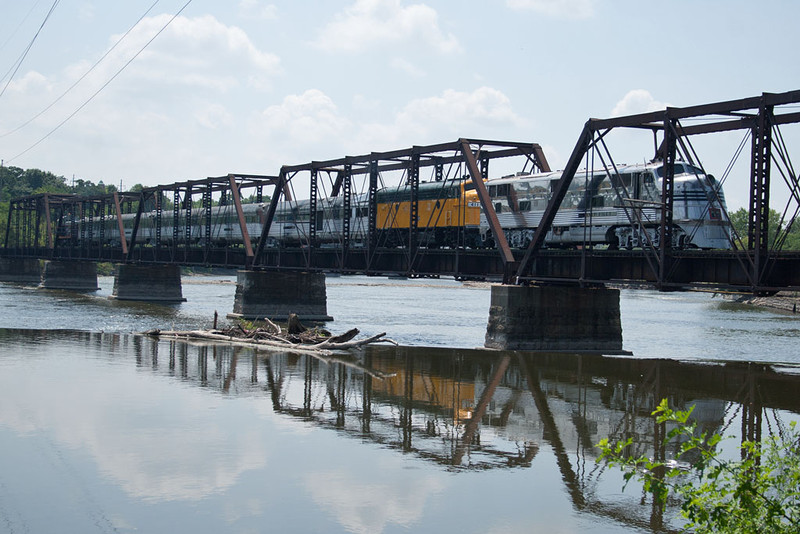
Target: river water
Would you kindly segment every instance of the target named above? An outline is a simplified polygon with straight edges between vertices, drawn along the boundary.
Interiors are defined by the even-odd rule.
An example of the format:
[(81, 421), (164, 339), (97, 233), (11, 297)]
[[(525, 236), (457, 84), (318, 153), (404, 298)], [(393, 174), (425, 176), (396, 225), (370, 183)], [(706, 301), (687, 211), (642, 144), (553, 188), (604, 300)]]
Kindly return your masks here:
[(742, 406), (757, 406), (762, 433), (780, 433), (790, 421), (800, 420), (800, 318), (727, 302), (708, 294), (622, 291), (623, 347), (631, 356), (559, 355), (473, 350), (483, 344), (489, 304), (489, 288), (442, 280), (392, 280), (362, 277), (328, 278), (329, 329), (338, 332), (357, 326), (366, 335), (385, 332), (402, 347), (376, 346), (330, 361), (285, 353), (266, 353), (220, 345), (188, 344), (134, 335), (153, 328), (191, 329), (210, 326), (215, 309), (222, 317), (233, 307), (234, 276), (184, 277), (184, 304), (166, 306), (108, 300), (114, 279), (100, 277), (100, 292), (85, 295), (0, 284), (0, 532), (498, 532), (656, 532), (677, 530), (676, 509), (654, 507), (634, 485), (622, 492), (622, 474), (596, 463), (595, 443), (604, 437), (635, 437), (638, 452), (651, 455), (657, 449), (654, 426), (648, 414), (663, 396), (681, 409), (693, 405), (701, 428), (734, 436), (725, 446), (734, 449), (745, 428)]

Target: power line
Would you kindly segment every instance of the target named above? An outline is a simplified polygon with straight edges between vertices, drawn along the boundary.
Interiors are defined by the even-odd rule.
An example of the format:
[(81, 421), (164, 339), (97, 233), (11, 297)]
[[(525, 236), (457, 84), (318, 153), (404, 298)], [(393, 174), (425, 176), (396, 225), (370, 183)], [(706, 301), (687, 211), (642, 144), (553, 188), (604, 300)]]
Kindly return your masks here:
[(30, 16), (32, 12), (37, 8), (41, 0), (37, 0), (33, 5), (28, 12), (17, 26), (13, 32), (9, 33), (6, 39), (0, 47), (0, 51), (2, 51), (14, 37)]
[(138, 52), (133, 56), (106, 82), (81, 105), (61, 122), (35, 143), (23, 151), (8, 160), (10, 162), (15, 160), (28, 152), (40, 144), (83, 109), (87, 105), (106, 87), (131, 63), (169, 26), (194, 0), (188, 0), (162, 27)]
[(161, 0), (155, 0), (154, 2), (136, 22), (127, 30), (125, 34), (120, 37), (108, 51), (98, 60), (78, 79), (74, 83), (52, 102), (38, 113), (31, 118), (10, 131), (0, 134), (0, 139), (16, 132), (28, 125), (50, 109), (72, 90), (94, 70), (131, 32), (149, 13)]
[[(47, 14), (44, 20), (28, 45), (19, 58), (8, 72), (1, 79), (8, 77), (8, 80), (0, 93), (0, 97), (2, 97), (8, 87), (24, 61), (24, 60), (35, 42), (44, 26), (60, 1), (61, 0), (54, 0), (53, 4)], [(11, 72), (12, 68), (14, 72)], [(9, 77), (9, 72), (11, 73)]]

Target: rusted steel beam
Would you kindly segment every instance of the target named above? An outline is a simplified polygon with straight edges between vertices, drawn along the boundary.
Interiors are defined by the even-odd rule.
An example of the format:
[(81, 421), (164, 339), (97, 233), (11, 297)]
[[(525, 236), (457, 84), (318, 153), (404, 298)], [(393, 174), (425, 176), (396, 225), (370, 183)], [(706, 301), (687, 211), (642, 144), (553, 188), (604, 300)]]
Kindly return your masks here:
[[(759, 110), (762, 104), (769, 106), (777, 106), (800, 103), (800, 91), (791, 91), (783, 93), (764, 93), (760, 96), (687, 107), (672, 107), (668, 108), (671, 117), (678, 120), (713, 115), (731, 115), (746, 110)], [(621, 127), (657, 127), (663, 116), (664, 111), (646, 113), (606, 119), (591, 119), (594, 130)], [(715, 131), (726, 131), (730, 127), (725, 120), (715, 124), (719, 125), (720, 130), (714, 130), (712, 126), (700, 125), (686, 128), (688, 134), (701, 133), (711, 133)], [(787, 114), (785, 121), (790, 122), (797, 122), (797, 117), (789, 116), (794, 114)], [(739, 124), (737, 129), (749, 127), (744, 124)], [(732, 120), (730, 124), (737, 124), (738, 121)], [(704, 128), (710, 128), (706, 132)], [(744, 119), (745, 124), (748, 119)]]
[(517, 270), (517, 284), (525, 276), (531, 259), (541, 248), (547, 233), (550, 229), (553, 221), (583, 158), (591, 143), (593, 134), (593, 124), (591, 120), (586, 123), (561, 176), (556, 185), (540, 222)]
[(259, 175), (235, 173), (231, 173), (221, 177), (209, 177), (205, 179), (191, 180), (164, 185), (144, 187), (142, 191), (152, 192), (158, 189), (164, 190), (183, 189), (194, 189), (200, 186), (205, 186), (212, 185), (212, 192), (227, 191), (229, 187), (229, 177), (232, 175), (241, 180), (240, 189), (244, 187), (254, 187), (258, 185), (274, 185), (277, 181), (277, 177), (268, 175)]
[(131, 235), (131, 239), (128, 248), (128, 252), (126, 255), (126, 261), (133, 261), (133, 251), (135, 247), (139, 227), (146, 200), (148, 193), (141, 191), (137, 207), (137, 211), (134, 220)]
[(119, 195), (116, 191), (112, 195), (114, 201), (115, 211), (116, 215), (122, 250), (123, 255), (126, 257), (128, 256), (128, 246), (124, 230), (124, 226), (122, 218), (121, 208)]
[(269, 208), (263, 224), (257, 248), (255, 252), (252, 264), (245, 266), (248, 268), (259, 263), (262, 257), (263, 252), (279, 201), (284, 192), (286, 183), (286, 173), (285, 168), (282, 168), (275, 186), (275, 190), (270, 202)]
[(44, 194), (43, 202), (45, 214), (46, 234), (47, 248), (51, 250), (53, 249), (53, 235), (51, 221), (50, 208), (50, 204), (49, 193)]
[[(461, 141), (423, 146), (417, 146), (405, 149), (383, 152), (374, 152), (366, 154), (296, 165), (283, 166), (287, 173), (309, 171), (313, 168), (335, 172), (341, 170), (346, 163), (352, 166), (351, 175), (370, 173), (370, 161), (387, 162), (379, 164), (379, 172), (391, 170), (402, 170), (406, 168), (407, 162), (416, 152), (420, 157), (420, 167), (434, 166), (440, 163), (457, 163), (461, 161)], [(533, 143), (527, 143), (485, 140), (466, 139), (471, 144), (479, 144), (483, 146), (499, 147), (498, 150), (485, 152), (489, 159), (493, 159), (532, 153), (534, 154), (540, 167), (544, 172), (550, 169), (540, 145)], [(454, 156), (443, 156), (439, 153), (452, 151)]]
[(773, 107), (764, 98), (760, 109), (756, 126), (752, 132), (751, 155), (751, 175), (748, 226), (749, 250), (753, 252), (753, 278), (755, 286), (760, 286), (769, 254), (768, 248), (769, 228), (769, 204), (772, 133), (771, 119)]
[[(239, 223), (240, 228), (243, 238), (246, 256), (248, 263), (251, 263), (254, 256), (254, 252), (252, 246), (244, 215), (238, 186), (236, 182), (236, 177), (232, 173), (229, 177), (229, 182)], [(210, 240), (210, 236), (206, 236), (206, 240)]]
[(9, 244), (10, 232), (12, 220), (12, 215), (15, 210), (16, 203), (13, 199), (9, 205), (7, 220), (6, 230), (4, 244), (4, 248), (9, 249)]
[(468, 139), (461, 139), (461, 150), (465, 161), (470, 172), (471, 177), (486, 217), (501, 255), (504, 265), (508, 266), (513, 264), (515, 260), (512, 252), (499, 221), (490, 197), (471, 147)]
[(676, 129), (677, 121), (670, 116), (669, 108), (664, 116), (664, 139), (662, 146), (661, 158), (664, 164), (664, 171), (662, 181), (662, 205), (659, 232), (659, 260), (658, 285), (660, 289), (665, 287), (669, 271), (670, 258), (672, 249), (674, 193), (674, 167), (677, 150), (677, 136)]
[(551, 172), (551, 169), (543, 151), (542, 147), (538, 144), (533, 144), (533, 152), (536, 161), (541, 172)]

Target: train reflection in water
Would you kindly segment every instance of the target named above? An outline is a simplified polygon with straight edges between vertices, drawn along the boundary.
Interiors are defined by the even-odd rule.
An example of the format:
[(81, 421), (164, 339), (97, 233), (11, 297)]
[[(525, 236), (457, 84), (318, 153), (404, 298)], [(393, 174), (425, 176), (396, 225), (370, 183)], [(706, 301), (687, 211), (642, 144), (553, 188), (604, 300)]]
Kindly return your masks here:
[(541, 354), (444, 349), (372, 347), (354, 356), (342, 356), (325, 361), (308, 355), (255, 353), (250, 350), (219, 345), (194, 345), (140, 337), (88, 334), (98, 343), (132, 343), (139, 366), (229, 395), (267, 397), (275, 413), (369, 443), (410, 454), (456, 474), (474, 470), (523, 469), (537, 462), (554, 462), (574, 508), (592, 515), (651, 530), (672, 530), (674, 525), (664, 524), (664, 512), (659, 506), (642, 506), (642, 496), (633, 491), (620, 497), (621, 477), (595, 463), (597, 442), (604, 437), (634, 440), (635, 453), (666, 459), (673, 457), (676, 449), (667, 450), (660, 444), (668, 428), (655, 424), (649, 415), (661, 398), (668, 398), (673, 406), (684, 409), (692, 406), (701, 431), (718, 432), (755, 440), (767, 432), (780, 432), (788, 419), (797, 419), (800, 407), (796, 394), (800, 375), (757, 364), (714, 364), (566, 354)]

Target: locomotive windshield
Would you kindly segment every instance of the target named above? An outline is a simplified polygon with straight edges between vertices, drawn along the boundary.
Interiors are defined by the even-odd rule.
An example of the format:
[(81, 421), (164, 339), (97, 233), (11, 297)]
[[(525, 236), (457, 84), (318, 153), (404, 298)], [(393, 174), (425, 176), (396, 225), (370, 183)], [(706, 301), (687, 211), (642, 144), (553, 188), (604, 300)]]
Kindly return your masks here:
[[(702, 175), (703, 171), (699, 168), (693, 165), (688, 164), (684, 163), (676, 163), (673, 165), (674, 171), (674, 175), (685, 174), (691, 174)], [(664, 175), (664, 166), (661, 166), (656, 169), (656, 173), (659, 178), (662, 178)]]

